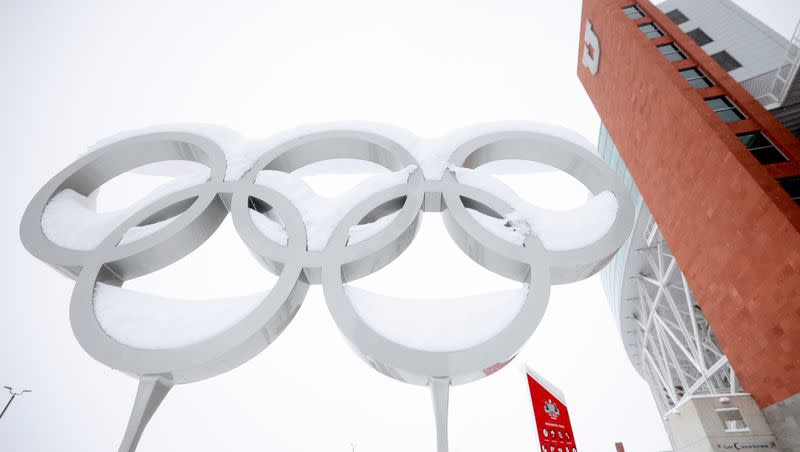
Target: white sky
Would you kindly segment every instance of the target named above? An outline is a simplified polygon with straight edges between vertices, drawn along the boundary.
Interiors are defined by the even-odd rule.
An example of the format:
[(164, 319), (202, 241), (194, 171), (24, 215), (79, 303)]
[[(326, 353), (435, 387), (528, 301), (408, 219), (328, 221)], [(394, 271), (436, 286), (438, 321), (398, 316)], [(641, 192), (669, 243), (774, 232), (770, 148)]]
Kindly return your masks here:
[[(510, 119), (542, 120), (572, 128), (596, 143), (599, 119), (576, 77), (580, 7), (579, 1), (310, 1), (258, 2), (96, 2), (0, 1), (0, 140), (6, 176), (0, 182), (7, 198), (0, 245), (5, 254), (1, 276), (6, 295), (0, 320), (0, 385), (27, 386), (35, 391), (16, 400), (0, 424), (0, 450), (108, 451), (118, 446), (135, 392), (135, 381), (90, 359), (73, 339), (68, 320), (68, 300), (73, 284), (22, 250), (17, 229), (23, 209), (38, 188), (96, 140), (124, 129), (169, 122), (207, 122), (228, 126), (250, 136), (263, 136), (284, 128), (315, 121), (363, 119), (393, 123), (425, 136), (480, 121)], [(434, 450), (432, 415), (426, 389), (399, 383), (374, 372), (350, 351), (328, 315), (319, 288), (313, 288), (297, 318), (273, 346), (247, 364), (218, 378), (175, 388), (149, 425), (138, 450), (339, 451), (386, 452)], [(670, 448), (648, 389), (626, 358), (597, 277), (581, 283), (554, 288), (546, 317), (520, 356), (565, 391), (581, 451), (606, 451), (622, 440), (629, 451), (656, 451)], [(515, 364), (489, 378), (454, 390), (451, 399), (451, 442), (453, 452), (536, 450), (525, 385)], [(503, 281), (473, 264), (448, 240), (437, 217), (428, 215), (417, 241), (398, 261), (362, 284), (388, 294), (430, 296), (505, 288)], [(230, 229), (225, 229), (187, 262), (136, 283), (163, 294), (194, 296), (235, 295), (269, 287), (270, 278), (253, 262)], [(799, 12), (795, 0), (738, 0), (740, 4), (786, 36), (792, 31)], [(224, 264), (212, 267), (202, 255), (226, 256)], [(439, 271), (443, 262), (455, 269), (448, 275)]]

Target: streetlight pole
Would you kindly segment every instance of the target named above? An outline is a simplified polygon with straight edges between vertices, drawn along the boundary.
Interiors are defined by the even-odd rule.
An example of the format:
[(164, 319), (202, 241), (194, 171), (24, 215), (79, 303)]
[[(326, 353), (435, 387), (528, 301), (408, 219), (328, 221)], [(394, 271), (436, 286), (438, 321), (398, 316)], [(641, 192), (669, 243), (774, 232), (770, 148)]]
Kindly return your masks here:
[(20, 392), (14, 392), (11, 387), (5, 386), (3, 387), (7, 389), (11, 395), (11, 397), (5, 406), (0, 414), (0, 419), (1, 419), (15, 398), (17, 396), (23, 394), (27, 392), (33, 392), (30, 390), (23, 390)]

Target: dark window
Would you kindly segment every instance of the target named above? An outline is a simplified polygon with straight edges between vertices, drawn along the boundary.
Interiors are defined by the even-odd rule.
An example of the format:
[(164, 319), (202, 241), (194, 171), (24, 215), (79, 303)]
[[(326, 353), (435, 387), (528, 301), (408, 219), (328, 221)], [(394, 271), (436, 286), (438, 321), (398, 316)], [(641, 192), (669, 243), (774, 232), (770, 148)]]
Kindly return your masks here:
[(778, 181), (782, 188), (800, 205), (800, 175), (791, 177), (780, 179)]
[(655, 23), (651, 23), (647, 24), (641, 25), (639, 27), (642, 31), (648, 38), (652, 39), (664, 36), (663, 32), (661, 31)]
[(644, 12), (636, 5), (631, 5), (633, 6), (624, 7), (623, 10), (628, 17), (628, 18), (633, 20), (641, 18), (645, 16)]
[(765, 136), (759, 131), (738, 135), (739, 140), (745, 145), (758, 160), (762, 164), (768, 164), (784, 162), (788, 160), (784, 154)]
[(707, 44), (713, 42), (713, 39), (706, 34), (702, 29), (697, 28), (688, 32), (687, 31), (687, 35), (700, 46), (706, 45)]
[(741, 432), (750, 430), (744, 420), (739, 409), (740, 408), (725, 408), (717, 409), (716, 411), (724, 427), (726, 432)]
[(727, 52), (723, 50), (723, 51), (710, 55), (722, 68), (729, 72), (743, 66)]
[(745, 119), (744, 115), (728, 98), (723, 96), (724, 97), (720, 97), (704, 100), (716, 113), (724, 122), (732, 122)]
[(674, 62), (686, 59), (685, 55), (682, 52), (675, 44), (666, 44), (664, 45), (657, 46), (658, 50), (670, 61)]
[(681, 24), (686, 22), (689, 20), (682, 12), (677, 9), (673, 9), (673, 10), (665, 14), (676, 24)]
[(690, 85), (696, 89), (700, 89), (710, 87), (714, 84), (697, 68), (692, 68), (688, 69), (680, 70), (680, 74), (688, 81)]

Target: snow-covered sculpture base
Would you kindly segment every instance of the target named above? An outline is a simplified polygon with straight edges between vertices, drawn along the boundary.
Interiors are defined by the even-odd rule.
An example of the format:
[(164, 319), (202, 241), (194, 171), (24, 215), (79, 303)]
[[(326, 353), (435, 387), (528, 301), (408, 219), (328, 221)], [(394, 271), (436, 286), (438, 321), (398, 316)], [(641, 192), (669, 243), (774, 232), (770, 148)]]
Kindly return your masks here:
[[(133, 451), (148, 420), (173, 385), (205, 379), (235, 368), (263, 350), (290, 322), (302, 302), (309, 284), (321, 284), (332, 318), (356, 351), (376, 370), (400, 381), (431, 387), (437, 421), (438, 451), (446, 451), (448, 387), (488, 376), (507, 364), (532, 334), (544, 314), (551, 284), (572, 283), (596, 273), (609, 261), (630, 234), (634, 209), (623, 184), (584, 140), (565, 130), (521, 122), (468, 127), (436, 140), (423, 140), (401, 129), (376, 124), (350, 123), (299, 128), (262, 141), (246, 141), (227, 129), (204, 126), (175, 126), (135, 131), (105, 140), (49, 181), (35, 196), (22, 218), (21, 238), (29, 252), (76, 280), (70, 308), (73, 331), (81, 346), (100, 363), (139, 377), (141, 385), (120, 451)], [(370, 274), (390, 263), (411, 244), (423, 212), (440, 213), (454, 242), (477, 263), (491, 271), (522, 283), (521, 290), (455, 300), (398, 300), (350, 287), (346, 283)], [(159, 270), (188, 255), (210, 237), (229, 213), (240, 237), (278, 281), (268, 293), (230, 299), (188, 303), (134, 292), (123, 287), (125, 281)], [(500, 181), (480, 171), (481, 166), (521, 160), (546, 164), (571, 174), (593, 193), (585, 205), (572, 211), (548, 211), (526, 203)], [(114, 177), (147, 164), (176, 160), (198, 162), (203, 169), (156, 191), (142, 201), (112, 213), (97, 213), (91, 202), (92, 193)], [(324, 161), (364, 161), (384, 169), (334, 202), (317, 197), (295, 172)], [(456, 321), (463, 327), (437, 335), (437, 325)]]

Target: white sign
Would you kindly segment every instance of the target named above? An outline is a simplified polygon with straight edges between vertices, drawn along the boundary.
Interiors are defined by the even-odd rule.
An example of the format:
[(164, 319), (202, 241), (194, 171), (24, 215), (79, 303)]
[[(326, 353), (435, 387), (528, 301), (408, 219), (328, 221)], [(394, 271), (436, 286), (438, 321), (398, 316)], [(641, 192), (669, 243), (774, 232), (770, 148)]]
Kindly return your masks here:
[(594, 33), (591, 22), (587, 19), (584, 32), (584, 38), (583, 65), (594, 75), (598, 73), (600, 58), (600, 44), (597, 35)]

